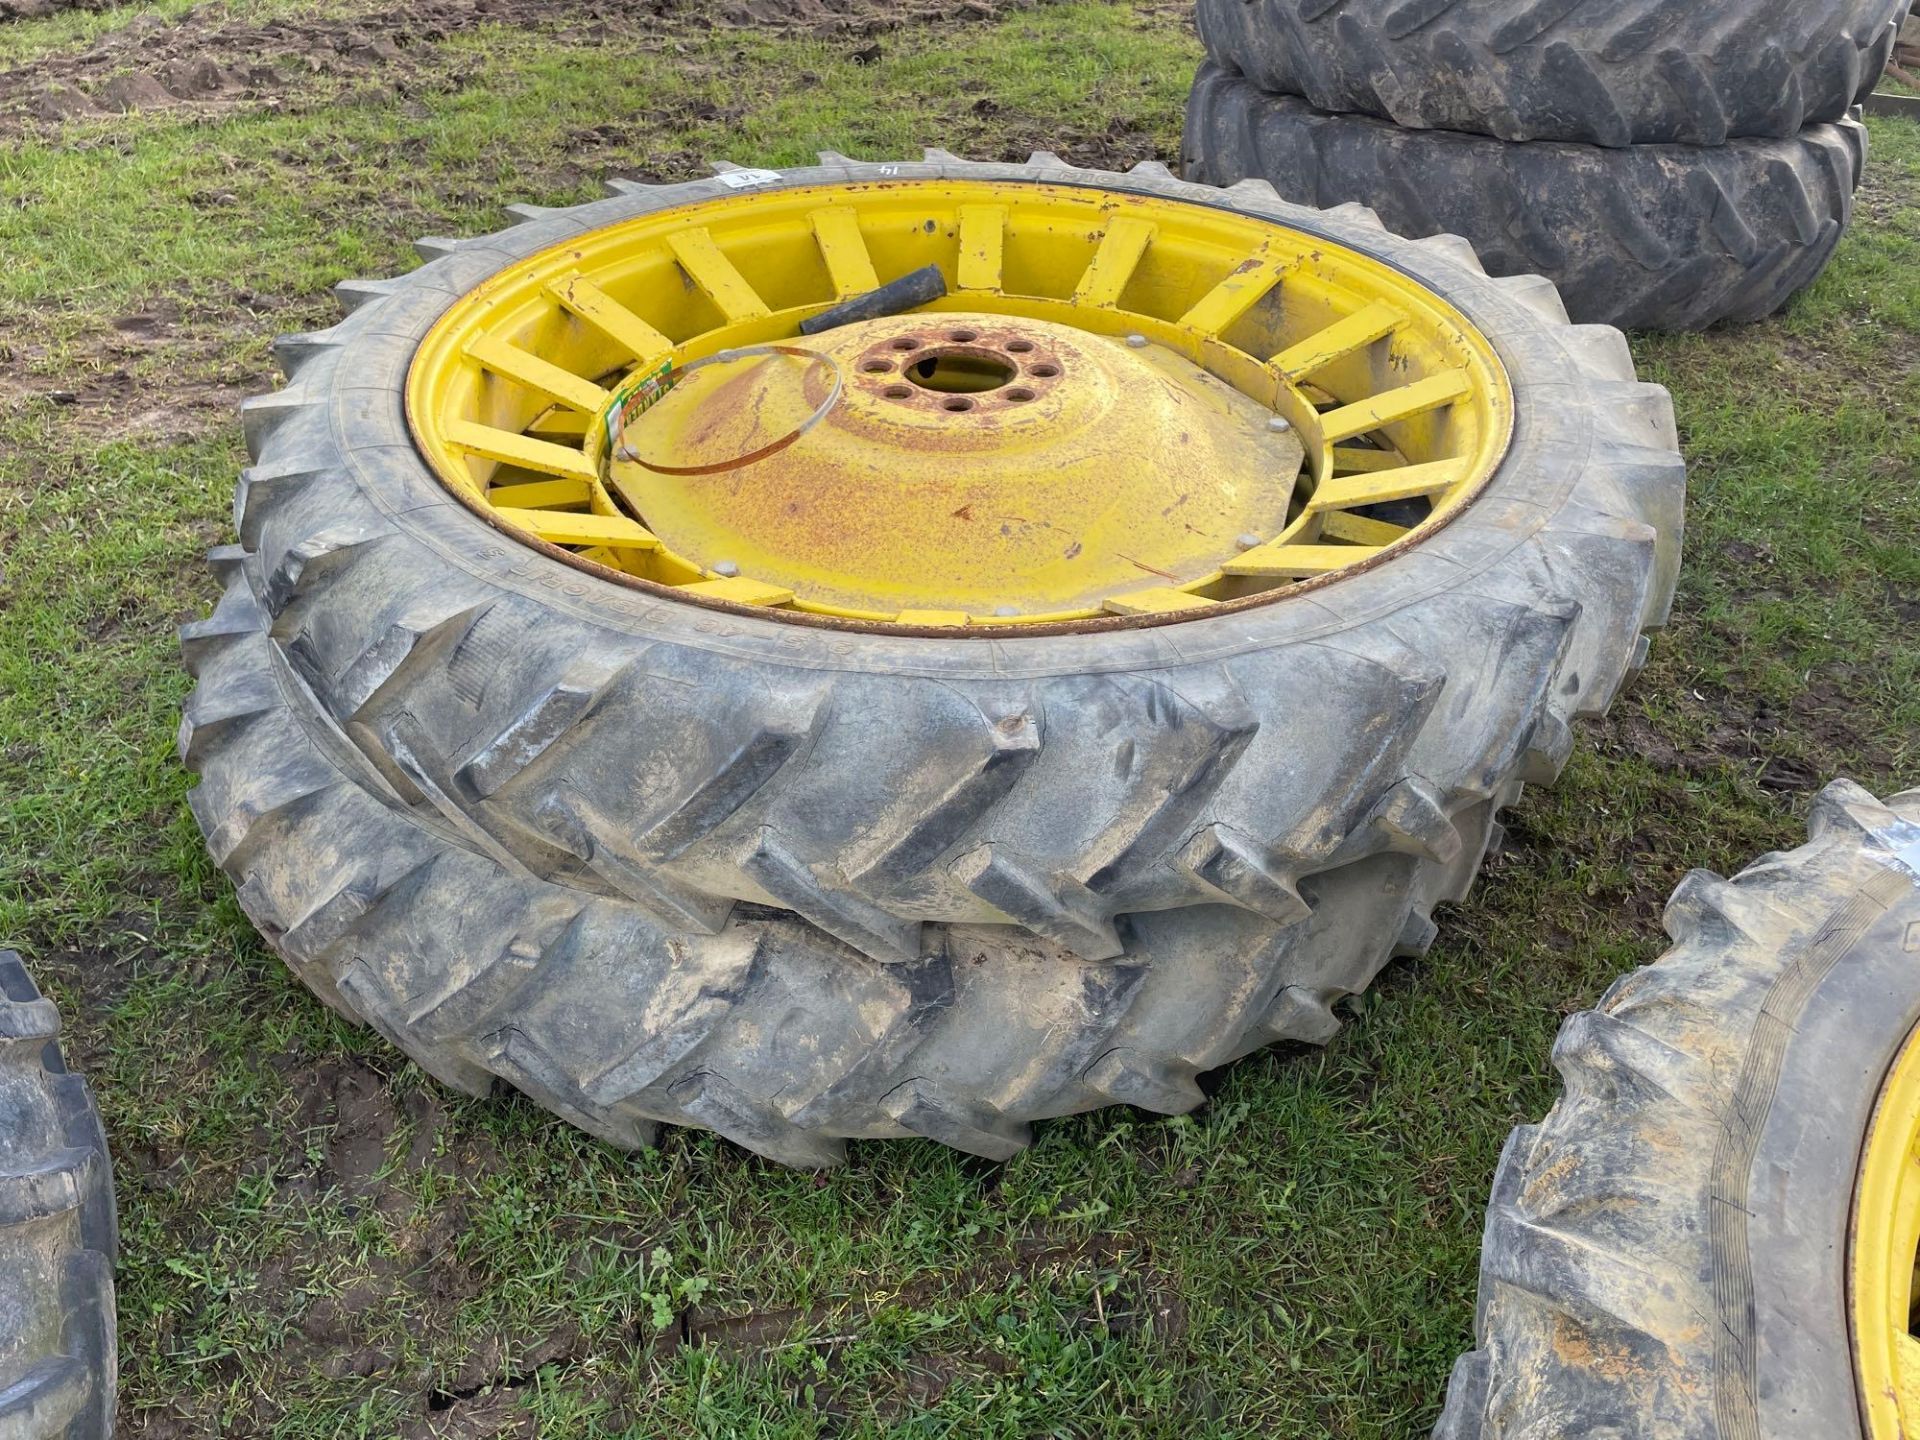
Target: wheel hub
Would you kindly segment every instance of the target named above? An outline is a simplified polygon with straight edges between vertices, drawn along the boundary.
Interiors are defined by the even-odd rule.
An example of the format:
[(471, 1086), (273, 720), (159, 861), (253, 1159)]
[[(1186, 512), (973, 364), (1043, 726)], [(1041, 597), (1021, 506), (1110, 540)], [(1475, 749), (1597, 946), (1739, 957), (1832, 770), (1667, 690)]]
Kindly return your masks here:
[[(1272, 412), (1167, 348), (1082, 332), (1058, 323), (964, 312), (888, 318), (831, 330), (807, 344), (845, 375), (844, 395), (816, 428), (765, 461), (707, 477), (668, 476), (616, 457), (609, 470), (612, 489), (670, 549), (707, 569), (738, 575), (848, 609), (1013, 614), (1089, 608), (1145, 588), (1194, 582), (1238, 554), (1240, 538), (1277, 534), (1287, 523), (1305, 451), (1292, 430), (1271, 427)], [(811, 415), (831, 391), (830, 367), (763, 354), (692, 373), (626, 431), (622, 440), (642, 458), (698, 466), (760, 451)]]

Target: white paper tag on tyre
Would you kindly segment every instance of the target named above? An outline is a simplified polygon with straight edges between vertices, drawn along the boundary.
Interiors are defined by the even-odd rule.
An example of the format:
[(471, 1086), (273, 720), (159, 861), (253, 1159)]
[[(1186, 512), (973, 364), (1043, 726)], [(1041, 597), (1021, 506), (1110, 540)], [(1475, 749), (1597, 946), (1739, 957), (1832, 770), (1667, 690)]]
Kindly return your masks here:
[(743, 169), (732, 171), (722, 172), (716, 178), (723, 184), (733, 188), (744, 188), (776, 182), (781, 178), (780, 172), (766, 169)]
[(1920, 883), (1920, 825), (1902, 820), (1872, 832), (1872, 838), (1885, 852), (1891, 864), (1907, 873), (1916, 883)]

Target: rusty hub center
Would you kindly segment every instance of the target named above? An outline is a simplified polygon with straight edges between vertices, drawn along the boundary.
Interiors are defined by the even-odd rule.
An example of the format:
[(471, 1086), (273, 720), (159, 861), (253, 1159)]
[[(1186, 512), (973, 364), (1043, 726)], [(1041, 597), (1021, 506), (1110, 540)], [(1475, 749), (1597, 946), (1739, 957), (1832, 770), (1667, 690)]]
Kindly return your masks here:
[(874, 341), (858, 356), (851, 383), (894, 402), (956, 414), (1029, 404), (1041, 399), (1061, 381), (1063, 372), (1060, 356), (1041, 326), (1030, 323), (1011, 325), (994, 316), (984, 325), (948, 323), (948, 316), (927, 317), (941, 323), (917, 325), (905, 333)]
[[(739, 574), (847, 609), (1008, 614), (1099, 605), (1107, 596), (1195, 580), (1287, 524), (1301, 470), (1303, 447), (1265, 408), (1168, 348), (1025, 317), (942, 312), (847, 325), (804, 342), (840, 367), (846, 389), (839, 403), (796, 443), (763, 460), (709, 477), (677, 478), (616, 459), (609, 471), (611, 486), (664, 544), (719, 574)], [(695, 371), (630, 428), (625, 439), (641, 457), (686, 467), (759, 451), (805, 420), (825, 400), (833, 382), (831, 366), (758, 354)]]

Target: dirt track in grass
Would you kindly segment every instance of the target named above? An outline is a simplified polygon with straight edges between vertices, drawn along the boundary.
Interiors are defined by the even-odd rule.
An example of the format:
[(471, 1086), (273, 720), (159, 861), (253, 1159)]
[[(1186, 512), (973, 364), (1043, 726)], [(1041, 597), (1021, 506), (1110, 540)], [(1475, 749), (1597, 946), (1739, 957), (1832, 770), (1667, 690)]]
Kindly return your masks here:
[(337, 100), (344, 92), (363, 102), (460, 86), (473, 72), (436, 64), (436, 51), (447, 38), (485, 26), (509, 26), (550, 35), (557, 45), (593, 45), (646, 40), (657, 46), (681, 45), (692, 36), (729, 32), (868, 40), (922, 26), (987, 22), (1024, 7), (1027, 0), (883, 4), (873, 0), (539, 0), (428, 0), (413, 5), (342, 5), (338, 14), (289, 13), (263, 22), (248, 19), (246, 7), (215, 3), (191, 9), (173, 20), (139, 12), (87, 47), (50, 54), (0, 73), (0, 134), (7, 128), (46, 128), (109, 114), (170, 112), (209, 117), (253, 107), (270, 109)]

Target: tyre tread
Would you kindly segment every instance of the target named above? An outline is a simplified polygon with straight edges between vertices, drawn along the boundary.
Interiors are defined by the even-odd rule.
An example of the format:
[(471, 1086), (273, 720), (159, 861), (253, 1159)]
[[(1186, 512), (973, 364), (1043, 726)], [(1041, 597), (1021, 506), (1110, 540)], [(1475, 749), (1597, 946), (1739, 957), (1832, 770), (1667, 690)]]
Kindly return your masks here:
[(59, 1019), (53, 1004), (42, 997), (16, 952), (0, 949), (0, 1141), (0, 1297), (0, 1323), (20, 1329), (0, 1336), (0, 1432), (26, 1440), (104, 1440), (111, 1433), (117, 1384), (112, 1269), (118, 1242), (109, 1155), (99, 1115), (84, 1079), (67, 1071), (58, 1042)]
[(1272, 93), (1304, 97), (1323, 110), (1378, 117), (1410, 129), (1463, 132), (1510, 141), (1555, 141), (1616, 147), (1652, 144), (1724, 145), (1729, 139), (1791, 137), (1808, 126), (1839, 121), (1881, 74), (1904, 0), (1840, 0), (1819, 6), (1758, 0), (1702, 5), (1673, 0), (1496, 0), (1463, 6), (1456, 0), (1412, 0), (1390, 5), (1348, 0), (1199, 0), (1199, 30), (1212, 58)]

